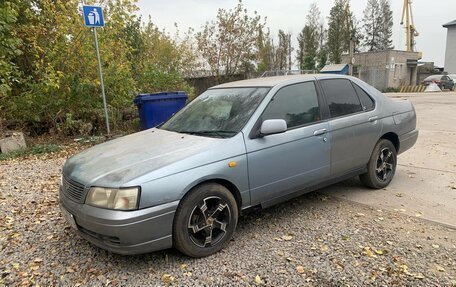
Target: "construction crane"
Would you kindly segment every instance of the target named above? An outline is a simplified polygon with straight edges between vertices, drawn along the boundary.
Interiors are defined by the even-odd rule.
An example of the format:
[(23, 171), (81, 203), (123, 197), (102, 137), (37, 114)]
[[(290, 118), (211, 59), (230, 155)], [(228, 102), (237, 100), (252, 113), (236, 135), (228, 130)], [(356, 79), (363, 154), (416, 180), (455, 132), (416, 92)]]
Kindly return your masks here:
[(404, 0), (401, 22), (400, 24), (403, 25), (404, 23), (404, 19), (405, 17), (406, 25), (405, 24), (406, 32), (406, 42), (407, 52), (411, 52), (415, 51), (415, 42), (414, 38), (418, 36), (419, 36), (419, 34), (415, 27), (413, 18), (412, 9), (412, 0)]

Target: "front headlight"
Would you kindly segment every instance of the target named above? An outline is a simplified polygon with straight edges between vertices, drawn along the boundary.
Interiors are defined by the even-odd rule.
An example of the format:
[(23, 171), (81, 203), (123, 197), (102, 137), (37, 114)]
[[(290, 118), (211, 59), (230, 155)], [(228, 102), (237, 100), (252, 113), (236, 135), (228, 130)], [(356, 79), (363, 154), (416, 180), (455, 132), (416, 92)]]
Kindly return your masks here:
[(113, 188), (92, 187), (89, 191), (86, 200), (86, 204), (94, 206), (106, 208), (110, 209), (123, 210), (132, 210), (137, 209), (138, 205), (139, 191), (139, 187), (117, 189)]

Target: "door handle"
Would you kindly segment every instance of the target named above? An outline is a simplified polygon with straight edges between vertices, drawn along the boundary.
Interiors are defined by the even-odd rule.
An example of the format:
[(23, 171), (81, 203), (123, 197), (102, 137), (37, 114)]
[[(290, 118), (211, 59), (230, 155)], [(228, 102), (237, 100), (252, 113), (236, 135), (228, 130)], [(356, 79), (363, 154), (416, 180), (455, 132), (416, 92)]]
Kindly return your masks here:
[(321, 129), (314, 131), (313, 135), (315, 136), (319, 136), (325, 134), (327, 131), (327, 129)]
[(368, 119), (369, 122), (373, 122), (377, 121), (379, 117), (377, 116), (373, 116)]

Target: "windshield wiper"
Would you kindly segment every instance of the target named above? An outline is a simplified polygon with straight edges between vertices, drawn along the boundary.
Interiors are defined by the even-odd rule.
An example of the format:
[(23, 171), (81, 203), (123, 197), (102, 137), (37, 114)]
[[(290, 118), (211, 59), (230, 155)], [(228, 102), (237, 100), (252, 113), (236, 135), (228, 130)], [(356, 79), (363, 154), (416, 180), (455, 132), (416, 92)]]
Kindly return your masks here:
[(230, 137), (225, 134), (228, 134), (233, 135), (238, 133), (236, 131), (224, 130), (203, 130), (201, 131), (179, 131), (179, 133), (184, 133), (194, 135), (215, 135), (221, 138), (225, 138)]

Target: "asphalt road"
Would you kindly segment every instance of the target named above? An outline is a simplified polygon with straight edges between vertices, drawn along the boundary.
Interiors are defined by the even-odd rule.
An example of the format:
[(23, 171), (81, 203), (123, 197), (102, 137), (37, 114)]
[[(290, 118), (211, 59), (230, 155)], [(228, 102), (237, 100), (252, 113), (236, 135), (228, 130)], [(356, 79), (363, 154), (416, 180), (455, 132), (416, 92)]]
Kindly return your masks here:
[(407, 99), (413, 101), (417, 114), (417, 124), (420, 134), (415, 146), (398, 157), (398, 165), (395, 177), (390, 185), (382, 190), (368, 190), (356, 179), (352, 179), (321, 190), (322, 193), (375, 207), (388, 209), (443, 224), (456, 229), (456, 92), (446, 92), (445, 93), (387, 94), (396, 100)]

